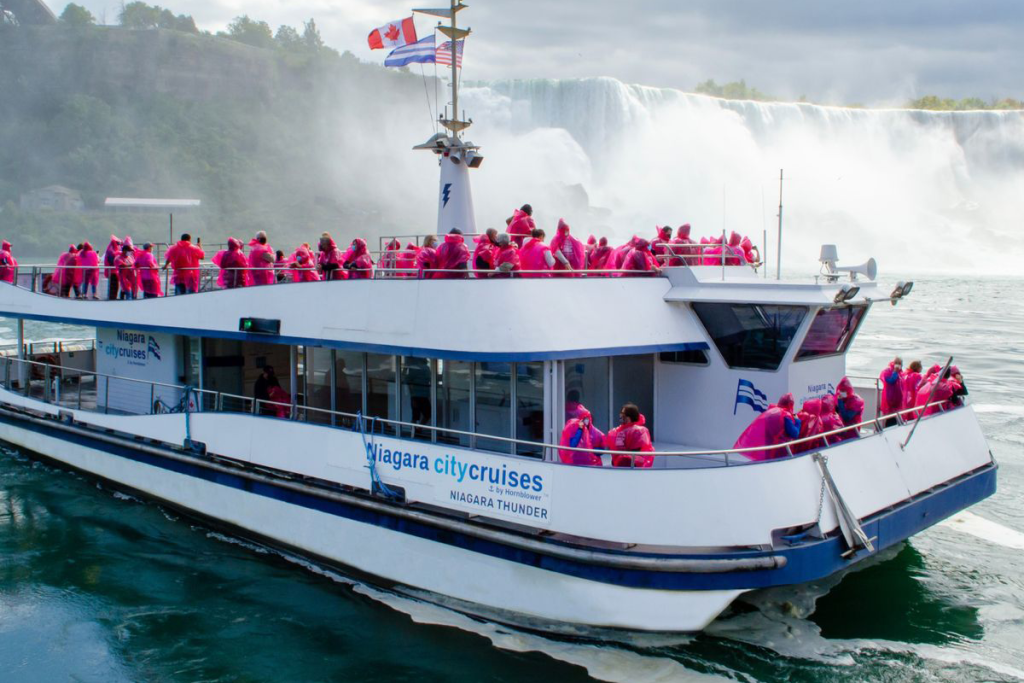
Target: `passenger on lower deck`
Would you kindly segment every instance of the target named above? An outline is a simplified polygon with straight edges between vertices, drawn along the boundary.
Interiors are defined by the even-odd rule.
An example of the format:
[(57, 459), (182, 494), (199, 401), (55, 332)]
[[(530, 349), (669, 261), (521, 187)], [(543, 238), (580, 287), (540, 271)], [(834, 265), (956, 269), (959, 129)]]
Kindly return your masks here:
[[(266, 365), (261, 374), (257, 379), (254, 386), (254, 397), (257, 402), (267, 402), (272, 400), (271, 394), (271, 390), (275, 388), (281, 389), (280, 384), (276, 376), (274, 368), (270, 365)], [(277, 414), (274, 406), (264, 403), (260, 403), (259, 408), (259, 413), (263, 415), (272, 415)]]
[[(601, 449), (604, 443), (604, 435), (593, 425), (591, 413), (583, 406), (577, 403), (572, 416), (568, 418), (562, 433), (559, 445), (565, 447), (587, 449)], [(603, 462), (597, 453), (563, 449), (559, 451), (560, 460), (565, 464), (601, 467)]]
[(649, 468), (653, 466), (654, 456), (642, 454), (653, 452), (654, 448), (650, 434), (646, 426), (646, 419), (635, 404), (627, 403), (622, 408), (620, 412), (620, 426), (614, 428), (608, 432), (604, 439), (605, 450), (614, 451), (632, 451), (642, 455), (631, 455), (621, 454), (612, 456), (612, 467)]
[[(739, 437), (732, 448), (738, 449), (755, 448), (781, 445), (798, 438), (801, 430), (800, 420), (794, 415), (795, 402), (792, 394), (785, 394), (777, 404), (773, 404), (764, 412), (758, 415)], [(790, 454), (783, 448), (749, 451), (741, 454), (752, 460), (759, 461), (784, 457)]]
[[(843, 377), (837, 387), (836, 397), (837, 411), (845, 426), (849, 427), (862, 423), (865, 401), (855, 392), (851, 382), (847, 377)], [(859, 438), (859, 428), (852, 428), (841, 435), (843, 440)]]

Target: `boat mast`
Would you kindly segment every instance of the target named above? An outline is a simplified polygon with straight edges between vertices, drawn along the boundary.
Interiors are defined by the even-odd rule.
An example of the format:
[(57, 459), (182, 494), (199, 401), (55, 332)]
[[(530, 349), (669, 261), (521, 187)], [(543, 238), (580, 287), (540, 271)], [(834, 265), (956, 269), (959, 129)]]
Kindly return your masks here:
[(472, 31), (458, 27), (457, 14), (468, 7), (460, 0), (450, 0), (450, 7), (435, 9), (418, 9), (413, 11), (449, 19), (448, 25), (439, 23), (436, 28), (449, 39), (451, 47), (451, 65), (452, 113), (448, 116), (447, 105), (438, 122), (448, 131), (437, 134), (425, 143), (414, 148), (430, 150), (438, 155), (440, 170), (437, 231), (439, 235), (447, 234), (453, 228), (459, 228), (463, 233), (472, 234), (477, 232), (468, 168), (478, 168), (483, 160), (478, 147), (469, 142), (463, 141), (461, 134), (473, 124), (472, 119), (464, 120), (459, 114), (459, 69), (460, 45)]

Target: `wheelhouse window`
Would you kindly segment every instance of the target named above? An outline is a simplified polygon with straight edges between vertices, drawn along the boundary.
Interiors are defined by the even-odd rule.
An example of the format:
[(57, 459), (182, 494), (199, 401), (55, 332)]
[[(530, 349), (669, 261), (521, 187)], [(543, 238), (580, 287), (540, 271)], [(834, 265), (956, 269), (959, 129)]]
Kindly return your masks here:
[(802, 360), (844, 353), (848, 347), (863, 320), (867, 310), (867, 306), (852, 306), (841, 308), (823, 309), (818, 312), (798, 353), (797, 360)]
[(659, 353), (659, 359), (661, 363), (684, 364), (699, 365), (704, 366), (709, 364), (709, 361), (706, 350), (700, 349), (695, 350), (690, 350), (666, 352)]
[(780, 365), (808, 311), (807, 307), (799, 306), (723, 303), (694, 303), (693, 308), (728, 365), (733, 368), (743, 368), (763, 370), (776, 370)]

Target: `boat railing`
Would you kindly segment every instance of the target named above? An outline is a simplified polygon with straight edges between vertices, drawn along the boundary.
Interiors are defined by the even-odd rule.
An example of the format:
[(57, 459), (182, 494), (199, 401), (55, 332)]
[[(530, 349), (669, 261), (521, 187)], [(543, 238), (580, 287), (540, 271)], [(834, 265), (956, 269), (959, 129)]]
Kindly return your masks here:
[[(83, 338), (81, 339), (68, 339), (33, 341), (25, 342), (22, 351), (26, 356), (31, 357), (47, 354), (59, 355), (65, 352), (87, 352), (96, 350), (96, 338)], [(0, 344), (0, 355), (15, 354), (19, 353), (19, 346), (17, 342)]]
[[(943, 401), (904, 410), (787, 443), (754, 447), (701, 450), (639, 452), (585, 448), (527, 440), (325, 409), (301, 404), (296, 395), (288, 402), (259, 399), (227, 393), (113, 375), (37, 361), (5, 357), (0, 360), (0, 386), (13, 393), (61, 407), (89, 412), (130, 415), (157, 415), (166, 413), (203, 412), (251, 414), (353, 430), (360, 429), (371, 439), (378, 435), (427, 441), (516, 456), (538, 458), (561, 465), (560, 452), (597, 454), (607, 466), (615, 455), (631, 456), (631, 465), (635, 467), (641, 456), (660, 458), (684, 458), (697, 467), (741, 466), (754, 463), (753, 459), (776, 460), (800, 457), (841, 443), (829, 443), (832, 439), (867, 438), (883, 434), (884, 425), (892, 421), (901, 425), (917, 419), (930, 407), (941, 413), (948, 409)], [(116, 382), (139, 389), (149, 397), (148, 407), (132, 410), (111, 408), (111, 385)], [(496, 443), (508, 446), (503, 451), (488, 447)]]

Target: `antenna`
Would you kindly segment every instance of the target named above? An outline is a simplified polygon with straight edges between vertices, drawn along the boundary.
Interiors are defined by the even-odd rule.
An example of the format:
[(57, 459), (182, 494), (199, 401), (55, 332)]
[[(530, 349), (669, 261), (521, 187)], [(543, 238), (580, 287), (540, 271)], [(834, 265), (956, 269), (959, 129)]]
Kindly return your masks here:
[(436, 29), (449, 38), (451, 46), (451, 77), (452, 99), (452, 116), (448, 118), (447, 107), (443, 117), (440, 122), (454, 137), (458, 138), (460, 133), (471, 125), (473, 121), (459, 120), (459, 80), (458, 76), (459, 44), (470, 34), (472, 30), (459, 28), (457, 24), (457, 13), (468, 7), (459, 0), (450, 0), (450, 8), (426, 9), (414, 9), (415, 12), (446, 18), (450, 20), (449, 26), (438, 22)]
[(780, 169), (779, 184), (779, 192), (780, 196), (779, 200), (778, 223), (777, 267), (777, 280), (781, 280), (782, 233), (783, 223), (783, 169)]

